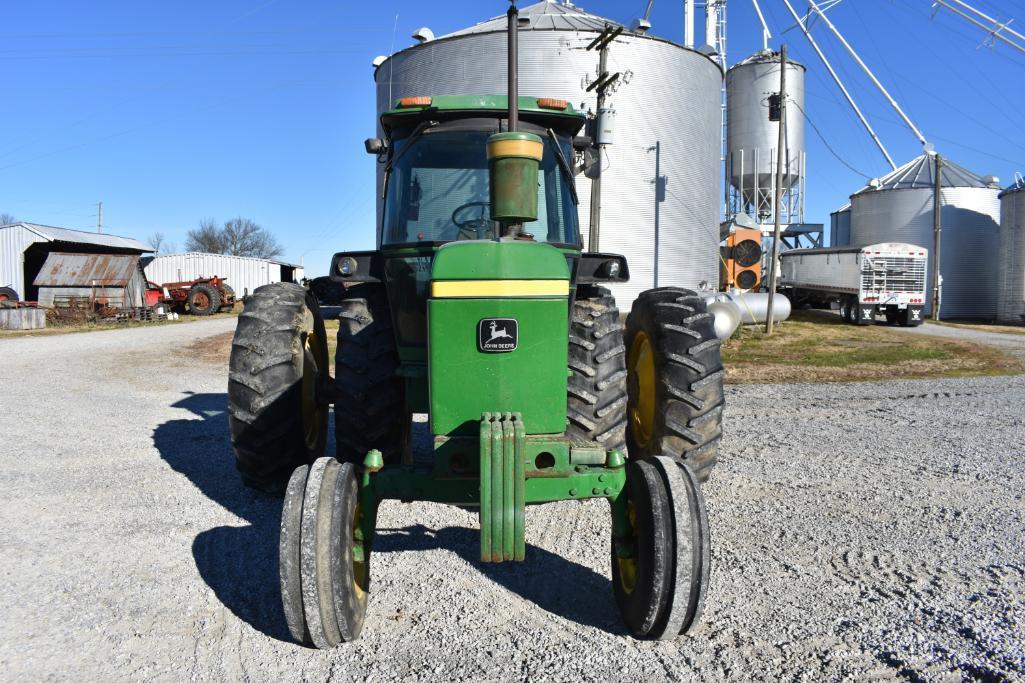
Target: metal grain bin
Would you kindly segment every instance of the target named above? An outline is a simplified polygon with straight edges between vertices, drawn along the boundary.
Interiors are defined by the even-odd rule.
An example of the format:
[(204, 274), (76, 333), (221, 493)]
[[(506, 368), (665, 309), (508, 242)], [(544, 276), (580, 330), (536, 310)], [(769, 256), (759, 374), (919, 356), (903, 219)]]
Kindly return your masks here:
[(851, 205), (849, 202), (830, 214), (830, 231), (829, 246), (846, 246), (850, 244), (851, 214)]
[[(725, 76), (727, 99), (727, 179), (745, 206), (733, 201), (731, 213), (747, 213), (762, 223), (771, 222), (774, 212), (774, 195), (779, 127), (779, 122), (769, 119), (769, 96), (780, 91), (780, 54), (770, 51), (761, 51), (730, 67)], [(804, 88), (805, 66), (788, 60), (786, 76), (787, 108), (785, 135), (787, 156), (784, 169), (784, 186), (786, 190), (803, 187), (805, 150), (804, 143)], [(802, 220), (800, 206), (793, 206), (794, 201), (785, 196), (783, 222), (795, 222)], [(800, 201), (800, 191), (795, 200)]]
[[(606, 101), (616, 112), (614, 140), (603, 160), (601, 250), (628, 256), (632, 281), (613, 286), (620, 304), (626, 309), (639, 292), (653, 286), (677, 285), (694, 288), (703, 282), (714, 285), (718, 278), (720, 143), (722, 71), (712, 58), (664, 39), (626, 31), (609, 47), (609, 71), (623, 74), (623, 84)], [(399, 97), (425, 95), (504, 94), (506, 90), (506, 19), (505, 15), (401, 51), (380, 63), (375, 72), (379, 113), (391, 107)], [(584, 91), (597, 72), (598, 53), (584, 49), (607, 24), (617, 24), (567, 4), (541, 2), (519, 10), (524, 25), (519, 34), (520, 95), (566, 99), (586, 111), (595, 109), (595, 94)], [(581, 227), (586, 245), (589, 220), (590, 181), (580, 173), (577, 178)], [(656, 150), (665, 192), (656, 194)]]
[(997, 321), (1021, 324), (1025, 318), (1025, 182), (1019, 181), (1000, 194), (1000, 204), (999, 255), (997, 301)]
[[(941, 296), (940, 317), (946, 319), (993, 319), (996, 314), (999, 188), (944, 157), (941, 176)], [(884, 177), (873, 181), (851, 196), (851, 246), (862, 246), (882, 242), (903, 242), (928, 248), (932, 259), (933, 235), (933, 204), (935, 160), (931, 154), (923, 154)], [(932, 273), (930, 269), (925, 310), (932, 310)]]

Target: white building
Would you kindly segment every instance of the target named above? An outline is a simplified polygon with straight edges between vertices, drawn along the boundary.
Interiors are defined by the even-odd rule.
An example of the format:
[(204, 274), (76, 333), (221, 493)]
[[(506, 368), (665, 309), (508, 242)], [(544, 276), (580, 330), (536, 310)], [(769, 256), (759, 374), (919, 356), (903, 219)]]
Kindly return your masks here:
[(142, 259), (147, 279), (158, 284), (193, 280), (197, 278), (217, 276), (226, 279), (239, 298), (252, 293), (258, 287), (275, 282), (300, 282), (305, 275), (303, 266), (276, 260), (196, 252), (162, 254)]

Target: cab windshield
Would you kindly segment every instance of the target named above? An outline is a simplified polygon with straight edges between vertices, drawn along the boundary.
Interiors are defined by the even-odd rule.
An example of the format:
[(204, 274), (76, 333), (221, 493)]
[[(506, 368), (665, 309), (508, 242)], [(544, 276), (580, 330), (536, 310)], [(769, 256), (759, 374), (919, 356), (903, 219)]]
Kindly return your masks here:
[[(387, 184), (384, 212), (383, 243), (391, 245), (494, 238), (499, 236), (499, 226), (489, 216), (489, 176), (485, 142), (496, 130), (468, 130), (465, 126), (449, 127), (443, 124), (418, 134), (412, 130), (393, 140), (392, 162)], [(532, 234), (537, 241), (576, 246), (579, 241), (577, 210), (571, 185), (574, 180), (563, 171), (552, 139), (543, 131), (539, 131), (545, 147), (538, 178), (538, 221), (523, 224), (523, 231)], [(557, 135), (564, 160), (573, 160), (572, 148), (568, 136)]]

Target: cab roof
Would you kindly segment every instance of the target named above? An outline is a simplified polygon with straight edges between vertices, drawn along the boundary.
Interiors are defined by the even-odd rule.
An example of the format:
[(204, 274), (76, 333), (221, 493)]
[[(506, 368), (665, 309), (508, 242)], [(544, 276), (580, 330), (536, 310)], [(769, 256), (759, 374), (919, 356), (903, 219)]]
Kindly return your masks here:
[[(387, 129), (403, 125), (406, 120), (422, 120), (425, 113), (437, 114), (439, 118), (461, 118), (471, 115), (492, 115), (500, 119), (508, 109), (508, 97), (503, 95), (472, 95), (468, 96), (439, 96), (396, 99), (395, 107), (381, 114), (382, 125)], [(573, 105), (563, 100), (518, 96), (520, 116), (527, 120), (542, 118), (550, 120), (554, 117), (564, 119), (566, 124), (580, 126), (585, 122), (585, 115), (575, 109)]]

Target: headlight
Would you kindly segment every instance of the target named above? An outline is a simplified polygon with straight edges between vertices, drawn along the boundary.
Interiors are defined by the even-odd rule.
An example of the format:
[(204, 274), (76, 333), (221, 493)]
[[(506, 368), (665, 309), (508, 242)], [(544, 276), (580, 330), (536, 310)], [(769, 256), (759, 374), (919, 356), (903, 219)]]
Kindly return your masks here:
[(352, 276), (357, 270), (357, 261), (351, 257), (345, 257), (339, 260), (337, 267), (338, 273), (344, 277)]

